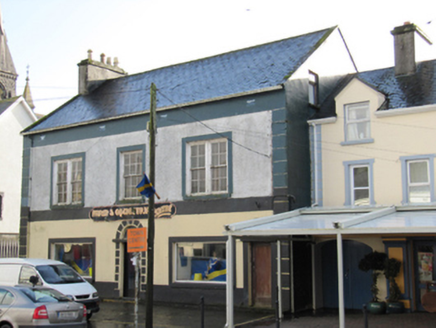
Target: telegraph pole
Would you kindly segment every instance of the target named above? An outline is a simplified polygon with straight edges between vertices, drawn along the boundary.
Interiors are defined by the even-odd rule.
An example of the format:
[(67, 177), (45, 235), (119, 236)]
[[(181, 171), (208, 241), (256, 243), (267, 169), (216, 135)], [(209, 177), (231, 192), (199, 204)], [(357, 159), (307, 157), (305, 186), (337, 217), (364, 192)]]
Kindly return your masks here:
[[(148, 199), (149, 203), (148, 220), (148, 235), (147, 266), (147, 278), (146, 301), (146, 328), (153, 328), (153, 284), (154, 262), (154, 239), (155, 233), (154, 214), (154, 195)], [(150, 169), (149, 173), (150, 181), (154, 186), (155, 176), (155, 154), (156, 112), (156, 87), (154, 83), (152, 83), (150, 89), (150, 108), (149, 135), (150, 145), (149, 156), (150, 158), (149, 163)]]

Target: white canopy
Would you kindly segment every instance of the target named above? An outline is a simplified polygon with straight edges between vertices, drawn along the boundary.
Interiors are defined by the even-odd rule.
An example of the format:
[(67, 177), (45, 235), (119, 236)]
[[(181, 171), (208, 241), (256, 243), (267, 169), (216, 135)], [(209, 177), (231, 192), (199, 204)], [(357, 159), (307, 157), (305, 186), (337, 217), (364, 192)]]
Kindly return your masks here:
[(416, 206), (402, 207), (398, 206), (384, 207), (345, 208), (306, 208), (242, 222), (232, 224), (225, 226), (225, 233), (228, 237), (227, 248), (227, 262), (229, 266), (227, 270), (227, 327), (233, 328), (233, 288), (234, 282), (233, 255), (233, 239), (245, 236), (262, 236), (269, 237), (274, 236), (305, 235), (327, 235), (336, 236), (338, 249), (338, 277), (339, 309), (339, 328), (345, 328), (344, 294), (343, 285), (342, 240), (343, 235), (375, 234), (379, 235), (398, 234), (421, 234), (436, 233), (436, 206)]

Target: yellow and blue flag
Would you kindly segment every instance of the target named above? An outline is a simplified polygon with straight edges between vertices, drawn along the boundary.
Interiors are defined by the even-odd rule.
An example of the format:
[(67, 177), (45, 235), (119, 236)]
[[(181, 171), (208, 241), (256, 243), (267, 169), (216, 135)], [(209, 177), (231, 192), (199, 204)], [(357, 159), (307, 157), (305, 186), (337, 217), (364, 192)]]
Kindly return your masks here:
[(145, 196), (148, 198), (152, 197), (155, 193), (156, 192), (155, 189), (148, 178), (144, 172), (144, 176), (140, 183), (136, 186), (137, 189), (140, 194)]

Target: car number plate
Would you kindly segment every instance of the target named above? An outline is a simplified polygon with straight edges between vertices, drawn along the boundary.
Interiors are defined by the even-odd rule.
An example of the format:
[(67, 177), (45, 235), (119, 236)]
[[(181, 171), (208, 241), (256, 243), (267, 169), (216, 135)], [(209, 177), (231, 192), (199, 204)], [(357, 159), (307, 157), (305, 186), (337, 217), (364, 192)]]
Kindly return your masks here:
[(75, 312), (70, 311), (68, 312), (59, 312), (58, 314), (58, 318), (61, 319), (70, 319), (75, 318), (77, 317), (77, 313)]

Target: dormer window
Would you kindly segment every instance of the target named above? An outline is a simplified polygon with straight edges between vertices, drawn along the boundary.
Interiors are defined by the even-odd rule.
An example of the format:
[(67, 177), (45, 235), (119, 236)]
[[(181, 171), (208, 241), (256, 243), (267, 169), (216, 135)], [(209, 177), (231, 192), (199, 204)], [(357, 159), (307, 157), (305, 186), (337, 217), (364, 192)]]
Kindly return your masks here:
[(361, 141), (370, 139), (370, 123), (369, 102), (362, 102), (360, 103), (349, 104), (345, 105), (345, 133), (346, 141)]
[(311, 71), (309, 71), (309, 91), (308, 89), (309, 104), (312, 105), (317, 106), (318, 104), (318, 97), (319, 79), (317, 74)]

